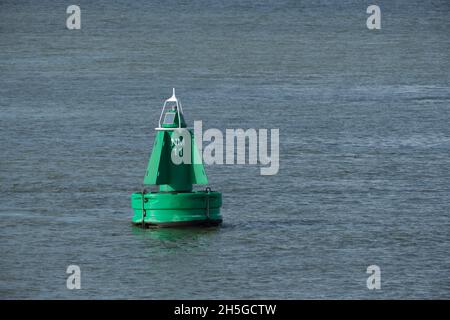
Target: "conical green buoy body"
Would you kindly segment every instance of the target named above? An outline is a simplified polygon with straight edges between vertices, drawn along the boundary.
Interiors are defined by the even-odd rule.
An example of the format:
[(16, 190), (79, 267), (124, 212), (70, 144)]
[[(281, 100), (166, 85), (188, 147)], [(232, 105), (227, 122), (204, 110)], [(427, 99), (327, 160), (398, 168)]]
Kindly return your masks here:
[(144, 179), (144, 186), (150, 186), (155, 185), (159, 186), (159, 191), (153, 192), (147, 192), (133, 193), (131, 197), (131, 205), (134, 212), (132, 222), (143, 227), (154, 226), (212, 225), (218, 225), (223, 221), (219, 211), (222, 204), (221, 193), (213, 191), (209, 188), (199, 191), (193, 191), (193, 184), (207, 184), (208, 180), (195, 141), (193, 131), (187, 128), (184, 119), (181, 104), (176, 97), (174, 91), (173, 96), (167, 100), (164, 104), (156, 134), (154, 143)]

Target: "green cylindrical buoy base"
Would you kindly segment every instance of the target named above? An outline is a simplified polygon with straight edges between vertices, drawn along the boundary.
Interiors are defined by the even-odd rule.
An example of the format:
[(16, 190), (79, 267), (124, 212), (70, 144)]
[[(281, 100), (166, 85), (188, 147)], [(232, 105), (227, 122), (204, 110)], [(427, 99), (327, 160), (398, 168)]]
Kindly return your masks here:
[(221, 193), (213, 191), (195, 191), (191, 192), (169, 193), (162, 192), (145, 193), (143, 202), (142, 193), (133, 193), (131, 197), (131, 206), (134, 211), (134, 215), (132, 219), (133, 224), (149, 227), (150, 226), (170, 227), (196, 225), (218, 225), (222, 222), (222, 218), (220, 214), (220, 208), (222, 204), (222, 197)]

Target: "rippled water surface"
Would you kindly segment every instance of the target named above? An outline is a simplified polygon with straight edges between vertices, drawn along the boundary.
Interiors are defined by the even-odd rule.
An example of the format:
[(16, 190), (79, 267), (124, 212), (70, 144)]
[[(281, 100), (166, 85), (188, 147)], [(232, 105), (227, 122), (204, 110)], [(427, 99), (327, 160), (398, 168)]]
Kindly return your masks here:
[[(450, 298), (450, 158), (450, 4), (446, 1), (375, 1), (382, 9), (382, 30), (370, 31), (366, 27), (368, 1), (258, 1), (77, 1), (81, 8), (82, 28), (78, 32), (65, 29), (67, 1), (0, 1), (0, 299), (13, 298), (257, 298)], [(176, 87), (189, 123), (202, 119), (204, 128), (280, 128), (280, 172), (274, 176), (261, 176), (258, 165), (211, 165), (206, 167), (212, 189), (223, 192), (223, 227), (212, 229), (173, 229), (143, 230), (131, 226), (130, 194), (141, 187), (162, 101), (171, 94), (171, 87)], [(374, 263), (382, 269), (382, 290), (372, 292), (366, 288), (366, 267)], [(66, 290), (66, 267), (72, 263), (81, 266), (81, 290)]]

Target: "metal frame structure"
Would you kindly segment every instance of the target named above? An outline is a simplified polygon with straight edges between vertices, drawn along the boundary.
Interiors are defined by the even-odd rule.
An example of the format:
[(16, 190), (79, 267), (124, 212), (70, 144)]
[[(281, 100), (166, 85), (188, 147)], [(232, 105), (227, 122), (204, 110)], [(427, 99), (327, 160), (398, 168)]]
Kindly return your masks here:
[[(173, 88), (173, 94), (169, 99), (165, 100), (162, 110), (159, 120), (159, 125), (158, 129), (162, 129), (162, 127), (161, 123), (164, 113), (165, 115), (165, 110), (168, 102), (175, 102), (176, 104), (177, 109), (178, 119), (182, 119), (180, 117), (180, 109), (183, 116), (183, 111), (181, 103), (176, 97), (175, 92), (175, 88)], [(179, 128), (181, 128), (181, 121), (179, 121)]]

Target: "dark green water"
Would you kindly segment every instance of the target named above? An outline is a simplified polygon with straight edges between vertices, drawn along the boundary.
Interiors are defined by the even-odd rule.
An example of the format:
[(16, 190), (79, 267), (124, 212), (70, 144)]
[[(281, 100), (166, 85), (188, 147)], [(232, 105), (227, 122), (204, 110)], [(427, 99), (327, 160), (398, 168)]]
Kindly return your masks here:
[[(65, 29), (67, 1), (0, 1), (0, 298), (258, 298), (450, 298), (450, 76), (450, 4), (444, 1), (289, 1), (80, 1), (82, 28), (78, 31)], [(130, 194), (141, 187), (162, 101), (171, 95), (171, 87), (176, 87), (189, 123), (202, 119), (204, 128), (280, 128), (280, 172), (274, 176), (261, 176), (257, 165), (213, 165), (206, 168), (212, 188), (223, 192), (223, 227), (215, 229), (142, 230), (131, 226)], [(381, 267), (382, 290), (372, 292), (366, 288), (366, 267), (373, 264)], [(378, 4), (382, 12), (382, 30), (374, 31), (366, 29), (367, 5)], [(81, 290), (66, 290), (66, 267), (72, 263), (81, 266)]]

